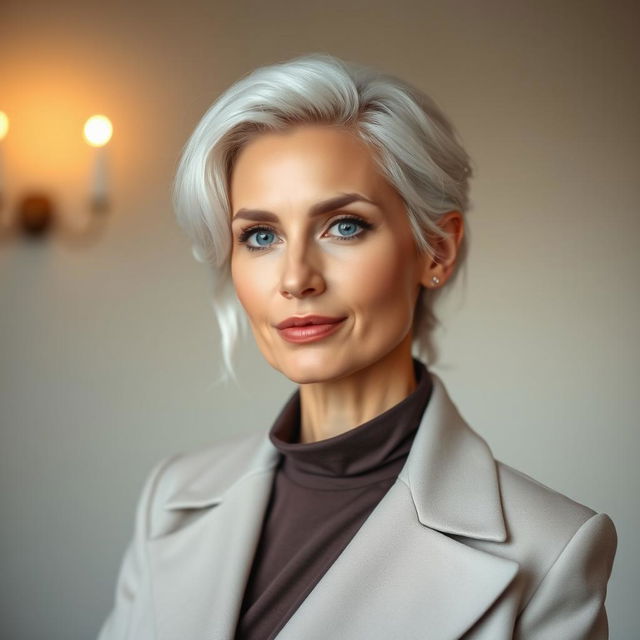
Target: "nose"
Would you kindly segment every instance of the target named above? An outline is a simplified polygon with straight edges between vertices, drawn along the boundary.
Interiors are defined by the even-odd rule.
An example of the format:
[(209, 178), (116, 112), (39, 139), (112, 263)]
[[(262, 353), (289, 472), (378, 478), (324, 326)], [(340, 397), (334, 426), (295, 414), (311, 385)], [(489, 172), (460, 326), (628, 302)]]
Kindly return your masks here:
[(286, 298), (301, 298), (318, 295), (325, 291), (326, 285), (322, 272), (322, 267), (320, 263), (320, 259), (309, 246), (301, 243), (298, 247), (289, 246), (284, 253), (280, 287), (280, 293)]

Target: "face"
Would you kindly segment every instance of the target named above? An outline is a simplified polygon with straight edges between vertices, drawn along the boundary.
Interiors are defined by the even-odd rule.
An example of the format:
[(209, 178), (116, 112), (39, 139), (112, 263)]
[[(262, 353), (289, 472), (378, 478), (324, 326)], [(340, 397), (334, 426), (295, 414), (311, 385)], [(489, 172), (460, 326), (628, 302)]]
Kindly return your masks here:
[(231, 274), (238, 297), (247, 314), (259, 348), (270, 365), (298, 384), (337, 380), (380, 363), (402, 349), (410, 359), (411, 327), (426, 258), (417, 250), (402, 199), (379, 172), (371, 149), (350, 130), (322, 125), (302, 125), (281, 133), (261, 133), (243, 148), (237, 158), (231, 176), (232, 235)]

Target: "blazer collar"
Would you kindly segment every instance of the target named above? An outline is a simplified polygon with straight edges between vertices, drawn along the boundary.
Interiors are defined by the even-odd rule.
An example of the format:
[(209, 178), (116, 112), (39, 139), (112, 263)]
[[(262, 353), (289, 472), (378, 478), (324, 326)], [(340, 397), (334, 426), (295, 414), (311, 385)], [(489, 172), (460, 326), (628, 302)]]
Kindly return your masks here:
[[(504, 543), (507, 537), (501, 502), (496, 464), (488, 444), (469, 427), (450, 398), (442, 380), (432, 372), (433, 390), (405, 464), (397, 478), (409, 487), (419, 520), (422, 524), (445, 533)], [(171, 495), (164, 507), (169, 510), (206, 508), (223, 502), (231, 489), (242, 480), (250, 476), (261, 474), (276, 467), (281, 456), (264, 432), (231, 439), (214, 449), (214, 459), (208, 459), (206, 465)]]

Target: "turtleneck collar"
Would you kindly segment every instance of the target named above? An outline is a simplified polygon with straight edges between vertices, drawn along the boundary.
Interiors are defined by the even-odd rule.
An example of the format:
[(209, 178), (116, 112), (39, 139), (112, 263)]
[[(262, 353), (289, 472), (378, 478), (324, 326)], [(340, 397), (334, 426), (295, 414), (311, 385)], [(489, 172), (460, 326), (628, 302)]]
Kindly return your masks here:
[(315, 442), (299, 443), (300, 423), (300, 391), (294, 392), (276, 419), (269, 433), (269, 437), (274, 446), (283, 454), (282, 471), (290, 479), (300, 485), (321, 489), (337, 489), (364, 486), (395, 475), (399, 472), (398, 464), (402, 464), (408, 453), (431, 393), (432, 385), (430, 374), (423, 363), (414, 358), (413, 363), (417, 386), (411, 394), (395, 405), (372, 419), (339, 435)]

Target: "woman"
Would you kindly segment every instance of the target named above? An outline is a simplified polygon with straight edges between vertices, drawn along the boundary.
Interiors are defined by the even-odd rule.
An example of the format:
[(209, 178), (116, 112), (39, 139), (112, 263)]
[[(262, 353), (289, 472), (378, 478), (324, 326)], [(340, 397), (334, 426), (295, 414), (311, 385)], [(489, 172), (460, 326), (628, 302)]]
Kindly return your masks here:
[(217, 275), (215, 295), (226, 365), (230, 372), (232, 348), (245, 315), (262, 353), (272, 367), (299, 385), (268, 432), (232, 437), (207, 449), (166, 459), (151, 472), (139, 502), (134, 536), (120, 571), (114, 609), (103, 627), (100, 639), (215, 639), (342, 640), (556, 638), (561, 640), (608, 637), (604, 598), (616, 547), (616, 533), (610, 518), (557, 493), (493, 458), (488, 445), (463, 421), (439, 377), (425, 368), (437, 356), (430, 338), (435, 322), (433, 302), (459, 271), (466, 252), (465, 218), (470, 163), (449, 122), (428, 97), (398, 79), (324, 55), (311, 55), (257, 70), (228, 89), (204, 116), (185, 149), (176, 180), (177, 212), (194, 245), (194, 256), (214, 266)]

